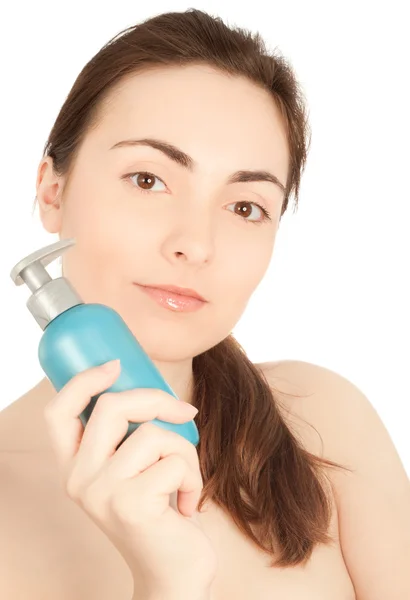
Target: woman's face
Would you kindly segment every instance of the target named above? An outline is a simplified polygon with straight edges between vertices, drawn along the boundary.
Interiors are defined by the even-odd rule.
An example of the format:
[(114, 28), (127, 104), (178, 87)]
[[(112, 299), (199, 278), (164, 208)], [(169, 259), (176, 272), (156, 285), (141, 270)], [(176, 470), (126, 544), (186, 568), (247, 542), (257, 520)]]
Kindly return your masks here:
[[(60, 239), (74, 237), (77, 243), (63, 255), (63, 270), (84, 301), (107, 304), (118, 311), (152, 359), (176, 361), (193, 357), (216, 345), (231, 332), (269, 266), (285, 193), (272, 181), (227, 182), (235, 172), (248, 170), (269, 171), (285, 186), (288, 166), (288, 150), (285, 131), (270, 95), (245, 79), (229, 76), (204, 65), (157, 69), (128, 77), (111, 96), (98, 127), (89, 132), (81, 147), (68, 186), (63, 189), (64, 179), (53, 174), (49, 157), (39, 165), (37, 188), (42, 223), (49, 233), (59, 233)], [(208, 301), (199, 311), (187, 313), (175, 312), (160, 306), (134, 283), (149, 285), (170, 284), (194, 289)], [(111, 148), (123, 140), (148, 138), (172, 144), (192, 158), (192, 166), (182, 165), (160, 150), (149, 145), (127, 145)], [(255, 202), (271, 213), (269, 221)]]

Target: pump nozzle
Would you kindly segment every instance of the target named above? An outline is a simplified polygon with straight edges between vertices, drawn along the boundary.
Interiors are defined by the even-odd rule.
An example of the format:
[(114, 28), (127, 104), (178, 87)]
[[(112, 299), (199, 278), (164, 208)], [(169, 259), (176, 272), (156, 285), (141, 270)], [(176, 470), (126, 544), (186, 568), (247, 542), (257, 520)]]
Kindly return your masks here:
[(34, 317), (43, 330), (51, 320), (66, 310), (83, 302), (68, 280), (64, 276), (53, 280), (50, 276), (45, 267), (77, 242), (74, 238), (68, 238), (44, 247), (29, 255), (17, 263), (11, 271), (10, 276), (15, 285), (19, 286), (26, 283), (32, 293), (27, 302), (27, 306)]

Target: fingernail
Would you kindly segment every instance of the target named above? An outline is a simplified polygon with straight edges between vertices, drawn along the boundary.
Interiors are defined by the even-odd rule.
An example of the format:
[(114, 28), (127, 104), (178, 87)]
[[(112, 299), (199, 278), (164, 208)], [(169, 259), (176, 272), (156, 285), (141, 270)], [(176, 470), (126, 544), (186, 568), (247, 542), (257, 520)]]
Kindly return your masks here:
[(184, 403), (184, 406), (191, 412), (192, 416), (196, 416), (199, 411), (197, 408), (187, 403)]
[(111, 373), (117, 370), (120, 362), (120, 359), (115, 359), (113, 360), (103, 364), (102, 366), (102, 370), (107, 373)]

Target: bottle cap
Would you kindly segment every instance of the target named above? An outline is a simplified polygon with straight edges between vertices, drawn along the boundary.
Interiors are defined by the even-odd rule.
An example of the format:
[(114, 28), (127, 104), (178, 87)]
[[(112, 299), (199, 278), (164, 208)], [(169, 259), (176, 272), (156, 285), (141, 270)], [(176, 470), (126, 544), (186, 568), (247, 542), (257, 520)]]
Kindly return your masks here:
[(52, 279), (45, 267), (76, 243), (75, 238), (64, 239), (40, 249), (21, 260), (11, 270), (10, 276), (17, 287), (25, 283), (33, 293), (25, 303), (39, 325), (44, 330), (51, 321), (60, 314), (76, 305), (84, 303), (67, 278), (63, 277)]

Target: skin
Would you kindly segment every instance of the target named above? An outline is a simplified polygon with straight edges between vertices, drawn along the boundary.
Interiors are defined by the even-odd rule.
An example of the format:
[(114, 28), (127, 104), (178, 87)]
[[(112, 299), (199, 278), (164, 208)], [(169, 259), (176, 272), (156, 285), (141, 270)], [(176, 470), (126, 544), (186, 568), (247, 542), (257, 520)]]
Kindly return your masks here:
[[(113, 307), (123, 318), (180, 399), (192, 403), (192, 358), (222, 341), (232, 331), (269, 266), (279, 225), (284, 192), (272, 182), (261, 181), (225, 183), (234, 171), (250, 169), (271, 171), (285, 186), (289, 159), (285, 129), (271, 95), (245, 78), (229, 76), (208, 66), (194, 65), (187, 67), (167, 67), (133, 75), (120, 83), (108, 99), (99, 126), (86, 135), (69, 181), (53, 172), (53, 160), (49, 156), (39, 163), (37, 179), (37, 194), (41, 221), (46, 231), (62, 238), (75, 237), (78, 243), (62, 256), (63, 271), (85, 302), (99, 302)], [(209, 301), (200, 311), (182, 314), (163, 309), (133, 284), (172, 284), (195, 289)], [(164, 140), (180, 148), (195, 160), (192, 171), (176, 163), (159, 150), (146, 146), (109, 149), (120, 140), (148, 137)], [(148, 184), (141, 175), (123, 176), (146, 171), (157, 176)], [(264, 213), (254, 202), (269, 210), (271, 220), (264, 220)]]
[[(240, 169), (272, 170), (282, 183), (286, 182), (288, 159), (285, 132), (270, 95), (248, 81), (230, 77), (203, 66), (153, 71), (130, 78), (114, 93), (101, 124), (86, 137), (69, 183), (54, 174), (50, 157), (39, 163), (37, 194), (42, 222), (48, 233), (58, 233), (60, 238), (75, 237), (78, 244), (63, 255), (63, 271), (86, 302), (104, 302), (119, 312), (180, 398), (191, 403), (192, 358), (225, 338), (234, 327), (269, 266), (279, 224), (284, 192), (271, 183), (257, 182), (226, 185), (226, 177)], [(352, 468), (353, 477), (332, 473), (332, 523), (329, 532), (337, 544), (317, 547), (309, 564), (291, 569), (267, 569), (266, 559), (240, 532), (228, 516), (210, 504), (199, 520), (223, 564), (214, 582), (211, 598), (264, 598), (323, 599), (397, 600), (408, 597), (408, 478), (386, 431), (370, 403), (355, 385), (327, 369), (299, 361), (283, 361), (272, 369), (272, 363), (263, 365), (267, 379), (287, 393), (281, 400), (290, 417), (288, 422), (307, 451)], [(83, 598), (129, 598), (134, 585), (129, 570), (97, 527), (57, 487), (59, 473), (50, 459), (49, 442), (41, 409), (56, 395), (47, 378), (3, 412), (0, 427), (3, 507), (1, 529), (5, 540), (1, 596), (12, 597), (18, 585), (24, 595), (56, 598), (64, 585), (77, 599), (81, 582)], [(142, 283), (172, 283), (196, 289), (210, 301), (197, 313), (177, 314), (159, 307), (132, 285), (133, 280)], [(156, 150), (144, 147), (110, 151), (111, 146), (122, 139), (151, 136), (167, 140), (192, 155), (197, 165), (191, 173), (175, 164)], [(245, 200), (265, 203), (273, 219), (256, 226), (233, 212), (234, 203)], [(147, 170), (164, 180), (166, 188), (156, 181), (155, 191), (144, 195), (124, 174)], [(263, 214), (255, 207), (251, 219), (259, 220)]]

